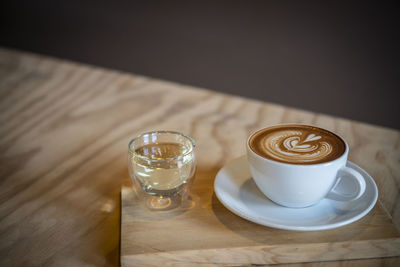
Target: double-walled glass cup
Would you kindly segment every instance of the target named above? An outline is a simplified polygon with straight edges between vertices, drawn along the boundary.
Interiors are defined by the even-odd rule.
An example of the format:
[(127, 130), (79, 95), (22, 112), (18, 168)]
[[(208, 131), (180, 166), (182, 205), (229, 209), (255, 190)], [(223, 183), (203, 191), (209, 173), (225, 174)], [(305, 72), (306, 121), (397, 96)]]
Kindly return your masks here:
[(167, 131), (154, 131), (141, 134), (130, 141), (128, 153), (128, 167), (131, 179), (146, 193), (147, 197), (146, 203), (149, 208), (153, 210), (164, 210), (178, 207), (190, 188), (194, 178), (196, 167), (194, 151), (195, 143), (192, 138), (179, 132)]

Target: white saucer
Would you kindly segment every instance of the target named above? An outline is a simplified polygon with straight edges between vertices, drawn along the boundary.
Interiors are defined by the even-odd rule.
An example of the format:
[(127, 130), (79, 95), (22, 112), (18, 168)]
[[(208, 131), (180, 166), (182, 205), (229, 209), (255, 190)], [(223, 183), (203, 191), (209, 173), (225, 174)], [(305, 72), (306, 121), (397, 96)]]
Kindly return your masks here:
[(354, 163), (348, 161), (347, 166), (356, 170), (362, 174), (366, 182), (366, 189), (364, 194), (359, 199), (348, 202), (341, 202), (332, 200), (325, 198), (315, 205), (307, 208), (287, 208), (276, 204), (263, 195), (259, 190), (251, 177), (246, 157), (244, 156), (234, 160), (225, 166), (217, 173), (214, 185), (216, 195), (223, 205), (238, 216), (261, 225), (282, 229), (291, 230), (306, 231), (323, 230), (335, 228), (349, 224), (365, 216), (373, 207), (377, 201), (378, 193), (377, 187), (374, 181), (370, 175)]

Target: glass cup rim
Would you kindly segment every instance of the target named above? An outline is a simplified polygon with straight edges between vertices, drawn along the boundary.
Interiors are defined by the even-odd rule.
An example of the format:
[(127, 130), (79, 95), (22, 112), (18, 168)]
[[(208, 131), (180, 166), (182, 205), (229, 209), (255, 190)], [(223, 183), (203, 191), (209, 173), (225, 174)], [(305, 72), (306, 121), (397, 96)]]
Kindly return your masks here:
[[(157, 130), (155, 131), (151, 131), (142, 133), (131, 139), (128, 145), (128, 149), (129, 153), (139, 158), (150, 161), (166, 161), (179, 160), (193, 152), (194, 148), (195, 148), (196, 144), (193, 138), (183, 133), (175, 131), (163, 130)], [(139, 154), (135, 152), (132, 148), (132, 143), (146, 135), (150, 135), (153, 134), (166, 134), (179, 135), (185, 138), (189, 141), (191, 145), (190, 149), (181, 155), (173, 157), (160, 159), (153, 159)]]

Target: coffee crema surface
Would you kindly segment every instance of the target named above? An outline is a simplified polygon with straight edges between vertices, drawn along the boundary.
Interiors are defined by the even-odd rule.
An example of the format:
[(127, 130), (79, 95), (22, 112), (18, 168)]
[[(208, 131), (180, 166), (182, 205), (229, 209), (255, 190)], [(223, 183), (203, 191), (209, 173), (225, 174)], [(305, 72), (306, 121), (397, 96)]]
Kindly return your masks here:
[(345, 143), (340, 137), (333, 133), (317, 127), (304, 125), (280, 125), (263, 129), (258, 131), (251, 136), (249, 140), (249, 145), (252, 150), (259, 155), (268, 159), (291, 164), (315, 164), (327, 162), (337, 159), (345, 153), (346, 147)]

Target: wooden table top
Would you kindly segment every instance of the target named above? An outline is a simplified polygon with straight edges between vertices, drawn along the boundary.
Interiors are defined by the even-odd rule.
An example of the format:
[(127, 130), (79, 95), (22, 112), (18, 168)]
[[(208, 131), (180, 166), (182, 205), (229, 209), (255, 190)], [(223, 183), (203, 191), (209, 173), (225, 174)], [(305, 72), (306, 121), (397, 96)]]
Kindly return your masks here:
[[(203, 177), (214, 178), (218, 170), (227, 162), (245, 153), (244, 141), (250, 132), (267, 125), (288, 122), (313, 124), (337, 132), (347, 140), (350, 146), (349, 160), (355, 162), (373, 176), (379, 188), (379, 202), (395, 225), (400, 230), (400, 132), (395, 130), (273, 104), (243, 98), (141, 76), (118, 72), (57, 59), (0, 48), (0, 145), (2, 152), (0, 156), (0, 265), (35, 265), (75, 266), (80, 265), (118, 265), (120, 254), (120, 200), (121, 186), (130, 184), (126, 163), (127, 144), (132, 137), (144, 131), (163, 129), (184, 132), (193, 137), (197, 143), (196, 154), (199, 174)], [(340, 262), (346, 266), (360, 266), (380, 264), (400, 264), (400, 257)], [(327, 266), (337, 266), (339, 262), (328, 262)], [(306, 266), (322, 266), (317, 263), (311, 263)]]

